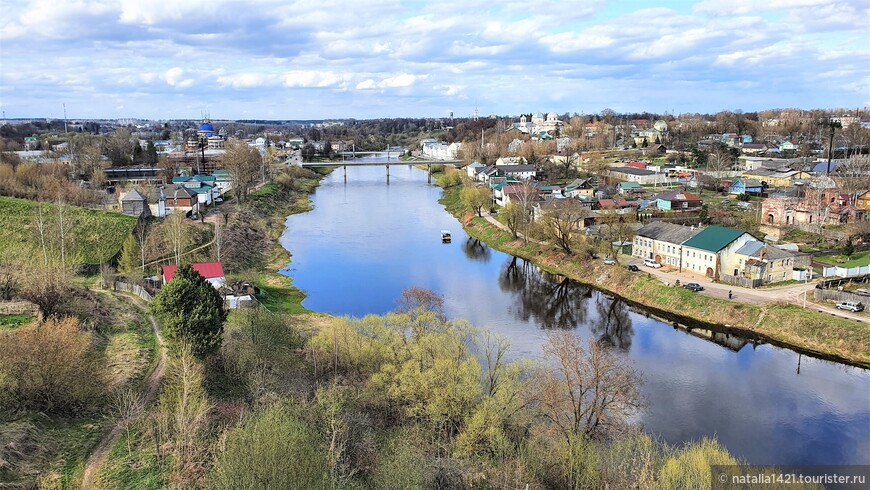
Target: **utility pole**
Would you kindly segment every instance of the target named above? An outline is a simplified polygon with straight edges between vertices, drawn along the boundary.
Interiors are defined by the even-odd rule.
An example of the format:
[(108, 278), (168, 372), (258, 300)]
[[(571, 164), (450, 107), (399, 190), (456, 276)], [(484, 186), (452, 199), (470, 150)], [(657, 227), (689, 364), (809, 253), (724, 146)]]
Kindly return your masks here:
[(827, 166), (826, 175), (829, 177), (831, 169), (831, 164), (833, 149), (833, 143), (836, 127), (842, 127), (840, 123), (829, 119), (830, 133), (829, 146)]
[(63, 103), (64, 122), (64, 132), (66, 133), (68, 132), (67, 125), (67, 115), (65, 105), (65, 103)]

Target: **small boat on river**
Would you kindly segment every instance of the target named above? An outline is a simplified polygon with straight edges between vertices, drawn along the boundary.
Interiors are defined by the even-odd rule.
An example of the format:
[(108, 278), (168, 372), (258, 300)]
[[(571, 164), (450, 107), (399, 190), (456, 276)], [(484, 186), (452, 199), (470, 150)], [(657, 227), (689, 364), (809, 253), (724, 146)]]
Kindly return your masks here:
[(442, 243), (450, 243), (451, 241), (451, 236), (450, 232), (446, 230), (442, 230), (441, 233), (441, 239)]

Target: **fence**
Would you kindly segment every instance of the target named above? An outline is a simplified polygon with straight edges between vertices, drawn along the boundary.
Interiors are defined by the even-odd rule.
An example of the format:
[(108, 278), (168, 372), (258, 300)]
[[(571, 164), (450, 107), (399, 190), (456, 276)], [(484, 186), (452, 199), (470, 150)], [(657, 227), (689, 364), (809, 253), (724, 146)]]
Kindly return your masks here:
[(117, 291), (129, 292), (138, 296), (144, 300), (148, 302), (152, 301), (152, 296), (145, 289), (140, 286), (133, 284), (133, 285), (115, 280), (114, 285), (114, 290)]
[(814, 292), (815, 298), (818, 300), (840, 302), (844, 301), (861, 302), (866, 303), (870, 302), (870, 296), (858, 294), (846, 291), (842, 291), (830, 289), (825, 289), (817, 288)]
[(738, 277), (720, 273), (719, 281), (722, 282), (739, 286), (749, 288), (756, 288), (762, 285), (762, 279), (754, 279), (740, 278)]
[(850, 268), (846, 268), (837, 266), (825, 267), (822, 270), (822, 277), (829, 277), (833, 276), (844, 277), (851, 277), (870, 274), (870, 265), (864, 266)]
[(34, 303), (27, 301), (22, 301), (15, 300), (11, 301), (0, 301), (0, 314), (9, 315), (30, 315), (36, 318), (38, 318), (40, 314), (39, 307)]

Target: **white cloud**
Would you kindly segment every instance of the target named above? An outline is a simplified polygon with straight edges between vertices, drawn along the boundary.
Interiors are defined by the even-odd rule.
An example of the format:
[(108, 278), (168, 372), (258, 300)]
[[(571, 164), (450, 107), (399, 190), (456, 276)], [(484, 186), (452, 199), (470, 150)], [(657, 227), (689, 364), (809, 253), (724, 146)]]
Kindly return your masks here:
[(191, 78), (184, 78), (185, 74), (185, 69), (178, 67), (174, 67), (169, 69), (165, 72), (164, 79), (169, 85), (178, 88), (183, 88), (190, 87), (195, 81)]
[(347, 76), (330, 71), (316, 71), (295, 70), (287, 72), (284, 76), (284, 85), (287, 87), (300, 87), (304, 88), (313, 87), (325, 88), (334, 86), (346, 81), (348, 78)]
[(406, 73), (403, 73), (396, 76), (386, 78), (380, 81), (377, 86), (380, 88), (395, 88), (408, 87), (412, 85), (420, 78), (427, 78), (424, 76), (419, 76)]
[(366, 90), (373, 89), (377, 87), (377, 85), (374, 80), (370, 79), (366, 79), (366, 80), (360, 82), (356, 85), (356, 89), (361, 90)]

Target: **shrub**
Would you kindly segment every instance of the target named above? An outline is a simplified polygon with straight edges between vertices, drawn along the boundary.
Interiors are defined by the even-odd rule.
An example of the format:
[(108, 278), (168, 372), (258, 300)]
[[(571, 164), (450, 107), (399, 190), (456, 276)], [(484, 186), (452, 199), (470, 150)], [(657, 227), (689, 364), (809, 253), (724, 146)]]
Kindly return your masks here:
[(211, 486), (216, 489), (261, 488), (323, 488), (327, 487), (325, 450), (318, 440), (314, 431), (303, 421), (291, 414), (286, 408), (276, 405), (254, 416), (241, 426), (227, 431), (223, 451), (216, 457), (211, 475)]
[(64, 412), (84, 410), (105, 393), (106, 386), (103, 374), (90, 350), (91, 334), (79, 330), (79, 321), (72, 317), (52, 318), (43, 323), (35, 323), (0, 335), (0, 390), (6, 394), (0, 402), (14, 409), (24, 409), (45, 412)]

